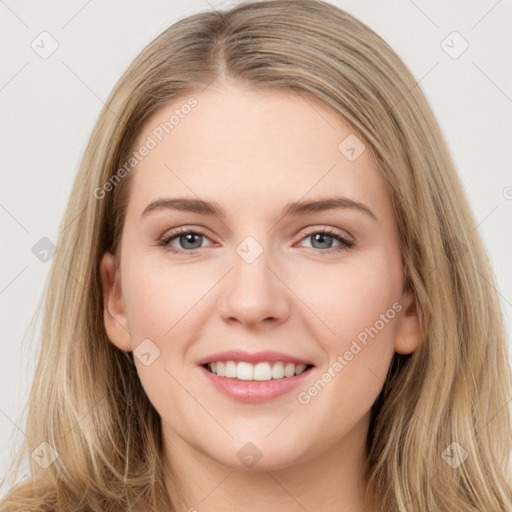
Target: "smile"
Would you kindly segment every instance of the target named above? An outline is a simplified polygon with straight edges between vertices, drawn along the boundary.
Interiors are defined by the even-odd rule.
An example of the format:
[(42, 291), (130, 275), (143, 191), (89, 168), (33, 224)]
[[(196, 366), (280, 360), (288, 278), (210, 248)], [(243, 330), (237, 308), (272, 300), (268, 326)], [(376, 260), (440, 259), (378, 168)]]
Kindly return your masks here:
[(261, 362), (254, 365), (243, 361), (238, 362), (232, 361), (219, 361), (212, 363), (207, 363), (198, 367), (206, 382), (223, 395), (236, 401), (248, 403), (261, 403), (285, 395), (299, 386), (305, 387), (305, 382), (315, 370), (314, 365), (297, 365), (290, 363), (275, 362), (271, 364), (267, 362)]
[(243, 361), (238, 362), (230, 360), (228, 361), (219, 361), (208, 363), (204, 365), (209, 371), (218, 376), (246, 381), (268, 381), (272, 379), (279, 379), (288, 378), (299, 375), (313, 365), (278, 362), (261, 362), (254, 364)]

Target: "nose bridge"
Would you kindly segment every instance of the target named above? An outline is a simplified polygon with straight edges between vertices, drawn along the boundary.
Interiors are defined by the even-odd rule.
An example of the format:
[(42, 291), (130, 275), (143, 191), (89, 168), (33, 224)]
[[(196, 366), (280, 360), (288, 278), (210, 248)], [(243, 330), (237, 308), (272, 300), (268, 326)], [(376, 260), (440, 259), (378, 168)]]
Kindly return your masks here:
[(222, 316), (227, 320), (237, 319), (242, 323), (254, 324), (271, 318), (275, 321), (281, 321), (287, 316), (288, 302), (286, 289), (276, 275), (276, 269), (273, 268), (275, 259), (268, 248), (268, 242), (261, 243), (253, 236), (246, 236), (235, 248), (235, 253), (233, 257), (233, 269), (230, 273), (222, 302), (221, 311)]

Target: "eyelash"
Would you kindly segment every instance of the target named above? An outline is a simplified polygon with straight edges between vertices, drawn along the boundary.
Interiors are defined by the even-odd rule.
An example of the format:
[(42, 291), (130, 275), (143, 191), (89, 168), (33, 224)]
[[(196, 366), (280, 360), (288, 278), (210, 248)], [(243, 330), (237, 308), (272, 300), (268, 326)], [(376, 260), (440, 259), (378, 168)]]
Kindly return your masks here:
[[(337, 231), (330, 228), (313, 228), (305, 234), (301, 241), (314, 234), (323, 234), (328, 235), (340, 242), (339, 246), (334, 248), (322, 250), (323, 249), (316, 249), (323, 254), (328, 254), (335, 253), (347, 250), (355, 246), (355, 243), (340, 235)], [(170, 252), (178, 254), (187, 254), (194, 253), (201, 249), (181, 250), (169, 245), (171, 241), (181, 235), (190, 234), (199, 235), (208, 238), (206, 235), (200, 232), (184, 228), (178, 228), (168, 233), (167, 233), (158, 241), (158, 245), (163, 247)]]

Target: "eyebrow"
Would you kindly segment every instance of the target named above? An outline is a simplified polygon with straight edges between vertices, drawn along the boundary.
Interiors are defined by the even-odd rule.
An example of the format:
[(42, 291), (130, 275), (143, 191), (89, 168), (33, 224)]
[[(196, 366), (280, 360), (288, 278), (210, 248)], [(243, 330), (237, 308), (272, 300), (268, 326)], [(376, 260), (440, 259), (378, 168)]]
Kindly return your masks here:
[[(292, 202), (285, 205), (281, 213), (281, 217), (292, 216), (297, 216), (337, 209), (354, 209), (362, 212), (370, 216), (373, 220), (377, 221), (376, 215), (364, 204), (342, 196), (336, 196), (312, 200)], [(182, 198), (164, 198), (156, 200), (147, 205), (140, 217), (144, 217), (158, 211), (165, 210), (172, 210), (190, 212), (217, 217), (222, 219), (226, 218), (226, 210), (216, 202), (184, 197)]]

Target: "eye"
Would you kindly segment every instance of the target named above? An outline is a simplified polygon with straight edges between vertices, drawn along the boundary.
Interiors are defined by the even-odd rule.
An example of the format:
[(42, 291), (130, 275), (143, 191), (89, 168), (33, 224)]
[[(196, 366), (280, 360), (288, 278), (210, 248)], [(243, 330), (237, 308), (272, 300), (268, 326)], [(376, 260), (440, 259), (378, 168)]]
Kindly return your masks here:
[[(201, 233), (184, 228), (180, 228), (167, 233), (159, 240), (158, 245), (162, 246), (174, 253), (181, 253), (192, 252), (201, 247), (203, 242), (207, 237)], [(176, 247), (171, 243), (175, 240), (181, 247)]]
[[(331, 228), (312, 228), (302, 240), (311, 239), (312, 247), (318, 249), (323, 253), (331, 253), (346, 250), (356, 245), (350, 240), (337, 231)], [(332, 245), (333, 241), (337, 241), (339, 245), (333, 248)]]
[[(158, 245), (161, 246), (174, 253), (184, 254), (193, 252), (203, 247), (202, 243), (210, 238), (200, 232), (185, 228), (178, 228), (167, 233), (158, 241)], [(354, 246), (356, 244), (337, 231), (331, 228), (312, 228), (302, 240), (312, 239), (312, 249), (317, 249), (322, 253), (331, 253), (346, 250)], [(332, 247), (334, 241), (338, 242), (338, 246)], [(178, 247), (173, 243), (177, 243)]]

